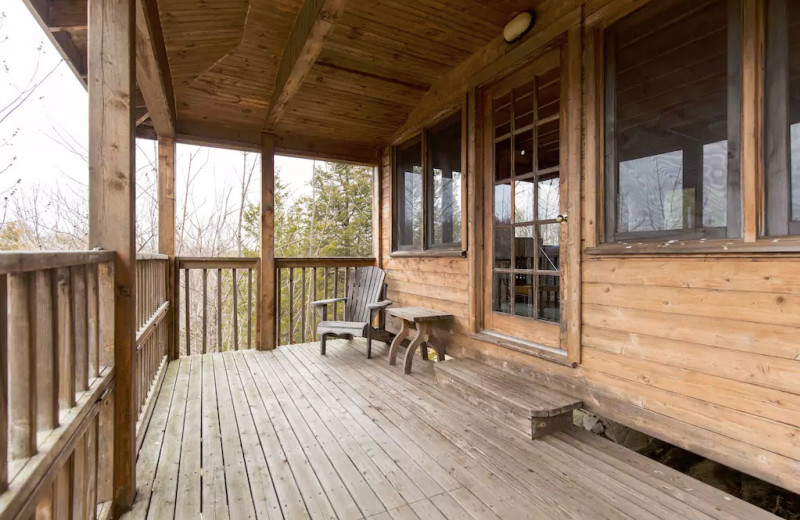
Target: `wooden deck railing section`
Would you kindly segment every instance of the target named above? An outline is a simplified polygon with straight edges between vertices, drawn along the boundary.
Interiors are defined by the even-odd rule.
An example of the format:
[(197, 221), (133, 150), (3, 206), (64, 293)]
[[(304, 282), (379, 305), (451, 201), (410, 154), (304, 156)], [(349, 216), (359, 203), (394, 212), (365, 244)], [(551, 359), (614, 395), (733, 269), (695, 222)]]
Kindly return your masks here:
[(170, 265), (168, 255), (138, 255), (136, 263), (136, 319), (137, 327), (136, 350), (136, 375), (134, 379), (136, 399), (139, 411), (137, 426), (137, 446), (141, 445), (155, 399), (166, 369), (166, 364), (168, 357), (168, 338), (170, 333), (166, 318), (171, 306), (167, 283)]
[(194, 257), (177, 257), (175, 281), (180, 283), (175, 304), (180, 311), (180, 318), (176, 324), (176, 330), (179, 334), (176, 344), (180, 346), (180, 355), (189, 355), (203, 353), (256, 348), (257, 342), (255, 326), (256, 316), (256, 294), (259, 259), (251, 257), (206, 258)]
[[(276, 300), (276, 345), (290, 344), (317, 340), (316, 328), (319, 318), (310, 306), (311, 301), (345, 296), (350, 276), (355, 268), (375, 265), (375, 258), (275, 258)], [(336, 304), (331, 309), (329, 320), (343, 319), (344, 304)]]
[(52, 518), (55, 511), (71, 511), (74, 518), (93, 518), (108, 515), (112, 498), (114, 395), (114, 253), (103, 251), (76, 252), (0, 253), (0, 489), (0, 518)]

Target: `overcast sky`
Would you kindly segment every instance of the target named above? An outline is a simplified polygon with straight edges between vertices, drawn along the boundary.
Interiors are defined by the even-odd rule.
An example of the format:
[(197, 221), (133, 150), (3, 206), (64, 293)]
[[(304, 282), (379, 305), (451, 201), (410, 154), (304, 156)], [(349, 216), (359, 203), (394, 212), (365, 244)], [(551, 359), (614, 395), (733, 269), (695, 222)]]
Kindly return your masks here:
[[(0, 170), (15, 157), (12, 167), (0, 175), (0, 194), (8, 195), (19, 180), (19, 189), (28, 190), (37, 184), (48, 187), (54, 183), (64, 186), (69, 183), (88, 183), (88, 166), (85, 159), (88, 137), (87, 92), (65, 63), (21, 0), (2, 0), (0, 11), (6, 16), (1, 22), (0, 61), (3, 69), (0, 73), (0, 104), (13, 97), (14, 89), (24, 88), (33, 76), (40, 78), (52, 70), (49, 77), (29, 100), (0, 125), (0, 143), (8, 143), (0, 148)], [(214, 196), (231, 184), (236, 185), (237, 178), (231, 175), (231, 164), (241, 165), (241, 153), (213, 148), (208, 151), (208, 165), (196, 184), (196, 201), (213, 200)], [(311, 177), (312, 161), (279, 156), (275, 163), (293, 195), (297, 196), (307, 188)], [(178, 144), (176, 163), (178, 177), (185, 176), (188, 155), (197, 148)], [(137, 164), (141, 165), (146, 159), (143, 153), (152, 154), (153, 146), (151, 141), (137, 140)], [(259, 187), (257, 183), (251, 191), (250, 200), (257, 200)]]

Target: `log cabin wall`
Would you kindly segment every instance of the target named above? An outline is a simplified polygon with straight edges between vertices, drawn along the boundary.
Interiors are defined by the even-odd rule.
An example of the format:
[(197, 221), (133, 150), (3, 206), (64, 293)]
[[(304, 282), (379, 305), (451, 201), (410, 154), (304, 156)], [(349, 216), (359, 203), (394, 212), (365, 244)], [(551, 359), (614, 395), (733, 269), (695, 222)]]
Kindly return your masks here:
[[(647, 2), (590, 0), (586, 2), (547, 2), (537, 10), (539, 21), (532, 32), (580, 30), (582, 54), (581, 94), (581, 200), (580, 311), (567, 318), (580, 329), (580, 363), (573, 368), (481, 341), (472, 334), (480, 329), (480, 293), (471, 282), (482, 272), (472, 264), (481, 253), (480, 231), (482, 206), (475, 192), (482, 184), (480, 139), (474, 137), (474, 90), (518, 67), (521, 53), (531, 54), (547, 38), (534, 35), (505, 51), (490, 52), (441, 81), (413, 112), (406, 126), (396, 134), (394, 144), (400, 143), (445, 112), (462, 103), (467, 111), (465, 186), (470, 196), (462, 217), (469, 222), (467, 257), (392, 257), (392, 148), (383, 150), (381, 166), (380, 257), (387, 274), (388, 296), (398, 306), (424, 306), (452, 313), (456, 317), (449, 329), (436, 331), (451, 356), (472, 358), (506, 367), (582, 398), (588, 410), (791, 490), (800, 493), (800, 255), (800, 250), (774, 239), (755, 239), (761, 216), (759, 188), (755, 180), (760, 174), (759, 131), (747, 130), (760, 120), (759, 85), (746, 74), (760, 69), (757, 30), (744, 23), (744, 59), (742, 168), (744, 209), (741, 238), (730, 239), (715, 251), (688, 241), (684, 251), (667, 253), (651, 246), (615, 248), (602, 244), (603, 165), (602, 84), (602, 29)], [(742, 0), (744, 15), (760, 13), (761, 1)]]

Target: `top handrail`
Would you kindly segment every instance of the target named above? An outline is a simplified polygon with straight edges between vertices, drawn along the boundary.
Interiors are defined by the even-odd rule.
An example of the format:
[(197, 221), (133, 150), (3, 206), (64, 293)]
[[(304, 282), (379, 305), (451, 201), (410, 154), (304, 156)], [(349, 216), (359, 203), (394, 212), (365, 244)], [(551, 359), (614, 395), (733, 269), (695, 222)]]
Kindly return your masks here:
[(377, 265), (375, 257), (315, 257), (311, 258), (295, 257), (275, 257), (274, 262), (276, 268), (305, 267), (365, 267)]
[(169, 256), (165, 254), (151, 253), (139, 253), (136, 257), (136, 261), (148, 261), (169, 260)]
[(20, 273), (68, 267), (86, 264), (96, 264), (114, 261), (115, 252), (106, 250), (87, 250), (85, 251), (48, 251), (0, 252), (0, 275)]

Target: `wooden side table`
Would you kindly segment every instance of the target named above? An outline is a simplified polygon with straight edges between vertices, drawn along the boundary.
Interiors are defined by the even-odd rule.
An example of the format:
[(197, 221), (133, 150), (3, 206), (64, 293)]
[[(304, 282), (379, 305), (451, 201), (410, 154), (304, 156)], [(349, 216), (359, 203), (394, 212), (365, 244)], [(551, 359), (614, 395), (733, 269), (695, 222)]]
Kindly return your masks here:
[(402, 321), (402, 328), (390, 345), (389, 360), (390, 365), (395, 365), (398, 350), (401, 344), (410, 334), (412, 328), (416, 328), (416, 333), (407, 350), (404, 361), (404, 374), (410, 374), (414, 355), (418, 347), (421, 347), (421, 354), (423, 359), (427, 359), (427, 346), (436, 350), (439, 362), (444, 360), (444, 347), (437, 342), (432, 341), (431, 327), (437, 322), (452, 320), (454, 315), (430, 309), (418, 307), (387, 308), (387, 315), (396, 317)]

